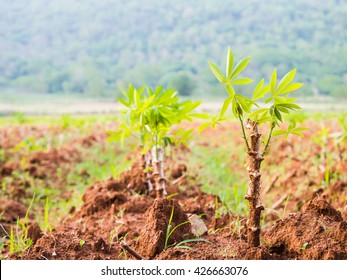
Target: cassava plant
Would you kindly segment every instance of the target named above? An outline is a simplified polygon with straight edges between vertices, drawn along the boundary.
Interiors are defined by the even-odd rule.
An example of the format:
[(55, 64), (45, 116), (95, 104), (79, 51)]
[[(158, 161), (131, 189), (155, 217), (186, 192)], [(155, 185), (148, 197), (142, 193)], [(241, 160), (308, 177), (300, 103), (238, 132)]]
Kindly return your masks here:
[[(260, 199), (261, 177), (261, 164), (267, 154), (271, 139), (274, 136), (294, 134), (299, 136), (303, 136), (302, 131), (306, 129), (302, 127), (297, 127), (295, 121), (290, 122), (286, 130), (279, 127), (285, 122), (284, 115), (291, 114), (295, 110), (301, 109), (296, 103), (297, 99), (289, 97), (290, 93), (300, 88), (302, 83), (292, 83), (296, 73), (296, 69), (289, 72), (278, 82), (276, 69), (273, 70), (269, 85), (265, 85), (263, 78), (255, 88), (251, 97), (246, 96), (238, 93), (236, 86), (248, 85), (254, 81), (247, 77), (240, 77), (240, 75), (248, 65), (250, 58), (248, 57), (241, 59), (234, 67), (234, 55), (229, 47), (226, 62), (226, 70), (224, 74), (213, 62), (209, 61), (209, 65), (214, 75), (220, 83), (224, 84), (226, 92), (228, 96), (225, 100), (219, 115), (214, 117), (208, 122), (203, 124), (198, 130), (201, 131), (210, 126), (214, 127), (222, 121), (226, 120), (225, 114), (231, 107), (232, 113), (240, 123), (242, 135), (247, 150), (248, 160), (249, 187), (245, 199), (249, 201), (249, 214), (247, 222), (247, 237), (249, 245), (255, 247), (260, 245), (260, 227), (261, 213), (264, 209)], [(263, 137), (260, 129), (268, 131), (266, 137)], [(265, 105), (257, 104), (262, 101)], [(247, 128), (250, 134), (245, 133)]]
[(142, 166), (145, 173), (148, 192), (152, 191), (152, 179), (155, 184), (156, 198), (162, 198), (166, 196), (166, 180), (164, 172), (165, 168), (164, 155), (165, 157), (165, 148), (172, 144), (186, 143), (192, 137), (193, 129), (183, 129), (181, 128), (174, 130), (174, 126), (185, 120), (191, 121), (194, 117), (205, 117), (205, 115), (191, 112), (201, 103), (188, 101), (180, 102), (176, 91), (172, 89), (164, 90), (159, 85), (154, 91), (148, 87), (143, 87), (137, 89), (130, 85), (127, 92), (122, 92), (125, 97), (118, 100), (127, 108), (121, 112), (125, 113), (126, 119), (118, 131), (107, 131), (110, 135), (109, 140), (115, 140), (123, 142), (126, 137), (133, 136), (140, 140)]

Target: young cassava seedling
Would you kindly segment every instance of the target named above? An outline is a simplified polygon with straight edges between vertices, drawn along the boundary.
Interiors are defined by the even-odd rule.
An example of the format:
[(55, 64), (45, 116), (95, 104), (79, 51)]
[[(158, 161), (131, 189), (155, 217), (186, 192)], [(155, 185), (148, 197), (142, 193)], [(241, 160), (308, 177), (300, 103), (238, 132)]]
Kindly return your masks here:
[(153, 190), (152, 183), (152, 178), (155, 183), (156, 198), (162, 198), (166, 196), (166, 180), (164, 172), (165, 168), (164, 163), (165, 148), (173, 143), (176, 144), (182, 143), (186, 145), (188, 140), (192, 137), (193, 129), (186, 130), (181, 128), (174, 130), (173, 127), (184, 120), (192, 121), (193, 118), (200, 117), (205, 117), (205, 115), (191, 112), (201, 103), (188, 101), (180, 102), (176, 91), (172, 89), (164, 90), (159, 85), (154, 91), (148, 87), (142, 87), (137, 89), (130, 85), (127, 92), (123, 91), (124, 98), (119, 98), (119, 100), (126, 108), (122, 111), (127, 118), (118, 131), (107, 131), (110, 135), (109, 140), (115, 140), (123, 142), (126, 137), (133, 136), (140, 140), (142, 165), (147, 182), (147, 188), (149, 192)]
[[(260, 192), (261, 164), (268, 150), (272, 136), (295, 134), (299, 136), (303, 136), (302, 131), (307, 129), (301, 127), (297, 127), (295, 121), (291, 122), (286, 130), (281, 129), (277, 129), (284, 120), (283, 115), (290, 114), (295, 110), (301, 109), (296, 103), (296, 98), (289, 97), (290, 93), (300, 88), (302, 83), (292, 83), (296, 73), (296, 69), (289, 72), (278, 82), (277, 79), (277, 71), (275, 68), (272, 74), (269, 85), (264, 85), (264, 78), (258, 83), (254, 90), (251, 98), (236, 92), (234, 86), (250, 84), (253, 80), (247, 77), (239, 77), (242, 71), (247, 67), (250, 57), (243, 58), (234, 67), (234, 55), (229, 47), (226, 62), (226, 71), (224, 75), (213, 62), (209, 61), (209, 65), (214, 75), (220, 83), (224, 84), (228, 96), (225, 100), (219, 115), (214, 117), (208, 122), (199, 127), (200, 132), (210, 126), (214, 127), (222, 121), (226, 120), (225, 115), (228, 109), (231, 107), (233, 115), (239, 120), (244, 141), (247, 151), (249, 163), (247, 168), (249, 176), (249, 187), (248, 192), (244, 198), (249, 201), (249, 215), (247, 223), (247, 237), (249, 246), (256, 247), (260, 245), (260, 229), (261, 211), (265, 210), (260, 200)], [(263, 138), (259, 129), (266, 125), (270, 128), (267, 137)], [(267, 106), (261, 107), (256, 103), (262, 100)], [(252, 111), (253, 106), (257, 107), (255, 111)], [(250, 132), (247, 138), (246, 129)]]

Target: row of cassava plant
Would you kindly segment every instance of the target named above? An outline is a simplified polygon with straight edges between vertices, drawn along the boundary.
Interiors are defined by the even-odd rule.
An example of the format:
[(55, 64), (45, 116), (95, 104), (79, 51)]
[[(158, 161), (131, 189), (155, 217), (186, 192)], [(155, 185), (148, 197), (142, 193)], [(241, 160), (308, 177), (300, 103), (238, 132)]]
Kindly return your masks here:
[(141, 153), (140, 160), (145, 174), (148, 192), (155, 190), (157, 198), (167, 197), (166, 188), (165, 165), (165, 149), (172, 144), (186, 144), (188, 140), (192, 137), (193, 129), (186, 129), (178, 128), (173, 130), (174, 126), (185, 120), (190, 121), (197, 117), (204, 118), (209, 117), (204, 114), (193, 113), (193, 110), (199, 106), (201, 102), (194, 102), (188, 101), (180, 102), (176, 91), (172, 89), (165, 90), (159, 85), (155, 90), (144, 86), (138, 89), (130, 85), (127, 91), (123, 91), (124, 98), (119, 98), (119, 100), (126, 108), (121, 112), (125, 114), (126, 121), (120, 125), (119, 131), (107, 131), (110, 135), (109, 140), (121, 141), (123, 144), (125, 138), (133, 136), (138, 140), (141, 147)]
[[(120, 127), (119, 131), (109, 131), (109, 139), (123, 142), (125, 138), (132, 135), (138, 138), (141, 146), (141, 159), (147, 182), (147, 191), (152, 191), (152, 180), (155, 184), (156, 198), (163, 198), (166, 194), (165, 189), (166, 181), (164, 173), (164, 163), (165, 147), (173, 143), (185, 143), (193, 136), (193, 130), (173, 129), (174, 126), (185, 120), (191, 120), (196, 117), (210, 119), (198, 128), (199, 133), (210, 126), (214, 127), (227, 119), (227, 112), (230, 108), (233, 116), (240, 122), (240, 130), (248, 156), (249, 189), (245, 198), (249, 203), (249, 214), (247, 223), (248, 245), (255, 247), (260, 245), (260, 230), (261, 212), (265, 209), (260, 200), (261, 176), (261, 164), (266, 156), (273, 136), (294, 134), (299, 136), (303, 136), (304, 127), (297, 127), (294, 118), (284, 130), (280, 124), (286, 121), (283, 115), (290, 115), (292, 111), (302, 109), (296, 104), (297, 99), (290, 97), (290, 93), (300, 88), (302, 84), (292, 82), (296, 74), (296, 69), (289, 72), (278, 82), (276, 68), (272, 74), (268, 85), (263, 78), (256, 86), (251, 98), (238, 93), (237, 87), (249, 84), (254, 81), (249, 77), (239, 77), (249, 63), (250, 57), (243, 58), (235, 66), (233, 53), (229, 47), (226, 62), (226, 70), (224, 74), (213, 62), (209, 61), (209, 65), (214, 75), (220, 83), (224, 84), (227, 95), (220, 112), (217, 116), (210, 116), (194, 113), (193, 110), (199, 106), (200, 102), (193, 102), (189, 101), (179, 102), (176, 91), (171, 89), (167, 90), (158, 87), (154, 90), (144, 87), (137, 89), (130, 85), (128, 91), (123, 93), (124, 97), (118, 100), (127, 108), (123, 112), (127, 119)], [(262, 129), (267, 132), (265, 137), (262, 136)]]

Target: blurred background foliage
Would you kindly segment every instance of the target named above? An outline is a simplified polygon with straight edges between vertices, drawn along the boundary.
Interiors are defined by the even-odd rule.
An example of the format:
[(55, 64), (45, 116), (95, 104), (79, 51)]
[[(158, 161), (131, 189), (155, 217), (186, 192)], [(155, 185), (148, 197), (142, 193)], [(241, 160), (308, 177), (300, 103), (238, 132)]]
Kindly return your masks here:
[(182, 0), (168, 1), (146, 0), (105, 0), (101, 1), (85, 0), (1, 0), (0, 5), (0, 92), (7, 95), (39, 93), (51, 95), (91, 97), (96, 98), (113, 98), (120, 88), (125, 88), (130, 81), (136, 86), (144, 84), (151, 86), (159, 84), (176, 88), (182, 96), (199, 97), (224, 95), (207, 64), (207, 59), (211, 59), (224, 67), (223, 62), (229, 45), (238, 58), (250, 55), (251, 61), (246, 74), (258, 78), (265, 77), (269, 80), (273, 67), (277, 67), (280, 76), (294, 68), (298, 68), (298, 79), (306, 84), (299, 95), (314, 96), (329, 96), (340, 98), (347, 96), (347, 1), (341, 0), (269, 0), (265, 1), (249, 0)]

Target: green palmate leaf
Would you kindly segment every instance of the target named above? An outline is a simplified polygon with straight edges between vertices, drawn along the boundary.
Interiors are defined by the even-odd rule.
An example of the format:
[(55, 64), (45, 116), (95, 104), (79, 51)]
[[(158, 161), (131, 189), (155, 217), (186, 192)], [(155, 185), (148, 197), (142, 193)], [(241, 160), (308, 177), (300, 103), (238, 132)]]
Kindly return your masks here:
[(297, 98), (290, 98), (287, 96), (290, 94), (288, 94), (286, 95), (285, 96), (286, 102), (284, 103), (293, 103), (297, 101), (299, 99)]
[(128, 91), (127, 95), (130, 95), (134, 92), (135, 88), (132, 84), (129, 84)]
[(147, 92), (148, 96), (150, 96), (154, 95), (153, 91), (150, 87), (146, 87)]
[(248, 98), (238, 94), (236, 94), (235, 97), (237, 101), (245, 112), (250, 113), (251, 105), (252, 107), (253, 102), (252, 100)]
[(238, 63), (235, 67), (230, 76), (230, 80), (231, 79), (235, 77), (243, 71), (247, 66), (249, 62), (250, 58), (251, 57), (248, 57), (244, 58), (238, 62)]
[(275, 130), (274, 132), (273, 130), (272, 136), (277, 136), (287, 134), (287, 131), (285, 130)]
[[(252, 96), (252, 98), (254, 101), (262, 98), (269, 92), (270, 85), (269, 87), (268, 85), (258, 90), (257, 93), (255, 90)], [(270, 101), (272, 99), (271, 97)]]
[(273, 101), (273, 97), (268, 97), (265, 101), (266, 104), (270, 102), (272, 99)]
[(134, 92), (134, 99), (136, 106), (136, 108), (140, 108), (141, 104), (140, 92), (135, 89)]
[(130, 105), (127, 101), (120, 97), (119, 96), (118, 101), (124, 105), (124, 106), (129, 107)]
[(276, 104), (276, 108), (281, 112), (288, 114), (290, 113), (288, 109), (284, 107), (277, 105)]
[(253, 82), (253, 80), (249, 78), (243, 77), (245, 78), (237, 78), (231, 81), (232, 84), (239, 85), (245, 85)]
[(301, 107), (299, 105), (291, 103), (278, 103), (280, 104), (276, 104), (276, 106), (279, 106), (287, 108), (293, 110), (297, 109), (301, 109)]
[(133, 105), (134, 105), (134, 99), (135, 101), (134, 94), (134, 93), (136, 89), (131, 85), (130, 85), (128, 89), (127, 98), (130, 104)]
[(210, 116), (208, 114), (200, 113), (193, 113), (189, 114), (190, 117), (204, 119), (209, 119)]
[(277, 90), (276, 88), (277, 93), (279, 93), (288, 85), (289, 85), (294, 78), (296, 73), (296, 69), (293, 69), (293, 70), (287, 73), (281, 80), (278, 85)]
[(242, 118), (243, 114), (243, 111), (241, 107), (237, 101), (235, 97), (232, 103), (232, 110), (235, 117), (236, 115), (237, 119), (240, 115)]
[(182, 106), (181, 111), (182, 114), (185, 114), (192, 111), (196, 108), (201, 104), (201, 101), (195, 102), (187, 101), (185, 102), (179, 105), (181, 105)]
[(213, 73), (219, 82), (224, 83), (226, 82), (226, 79), (222, 73), (215, 64), (210, 61), (208, 61), (210, 67)]
[(220, 113), (220, 118), (222, 118), (228, 109), (233, 99), (232, 97), (229, 97), (225, 100)]
[(226, 87), (227, 92), (231, 98), (234, 98), (235, 94), (235, 91), (233, 87), (229, 84), (227, 84)]
[(263, 109), (259, 109), (252, 113), (248, 116), (249, 119), (253, 119), (259, 116), (260, 115), (261, 115), (269, 111), (269, 109), (267, 108), (261, 108)]
[(140, 111), (143, 111), (147, 109), (152, 101), (154, 99), (155, 95), (150, 96), (146, 101), (145, 101), (141, 107)]
[[(163, 91), (163, 87), (160, 85), (158, 86), (157, 86), (155, 90), (155, 94), (157, 94), (157, 95), (161, 93)], [(171, 90), (166, 91), (168, 92)]]
[(309, 129), (305, 127), (296, 127), (291, 130), (293, 131), (306, 131)]
[(272, 118), (269, 116), (264, 116), (260, 117), (257, 121), (258, 124), (260, 125), (266, 123), (270, 123), (272, 122)]
[(291, 134), (293, 134), (298, 136), (304, 138), (304, 137), (303, 133), (296, 131), (292, 130), (288, 132)]
[(274, 97), (275, 95), (276, 84), (277, 78), (277, 72), (276, 68), (275, 68), (272, 74), (270, 81), (270, 92)]
[(138, 89), (137, 90), (141, 96), (143, 93), (143, 91), (147, 88), (144, 84), (144, 86), (142, 86)]
[(274, 114), (279, 121), (282, 122), (282, 117), (280, 112), (275, 106), (274, 110)]
[(280, 94), (285, 94), (296, 90), (302, 87), (304, 85), (301, 83), (295, 83), (291, 84), (285, 87), (284, 89), (277, 93)]
[(252, 95), (252, 99), (254, 100), (258, 99), (257, 96), (258, 98), (259, 91), (260, 91), (264, 84), (264, 79), (262, 79), (257, 85), (254, 90)]
[(276, 103), (280, 104), (281, 103), (292, 103), (298, 100), (297, 98), (289, 98), (287, 94), (286, 96), (276, 96), (275, 99)]
[(206, 129), (212, 125), (212, 122), (207, 122), (209, 123), (205, 123), (199, 126), (197, 131), (198, 131), (199, 134)]
[(234, 61), (234, 57), (230, 47), (229, 46), (228, 51), (226, 65), (226, 76), (229, 81), (230, 79), (230, 78), (232, 71)]

